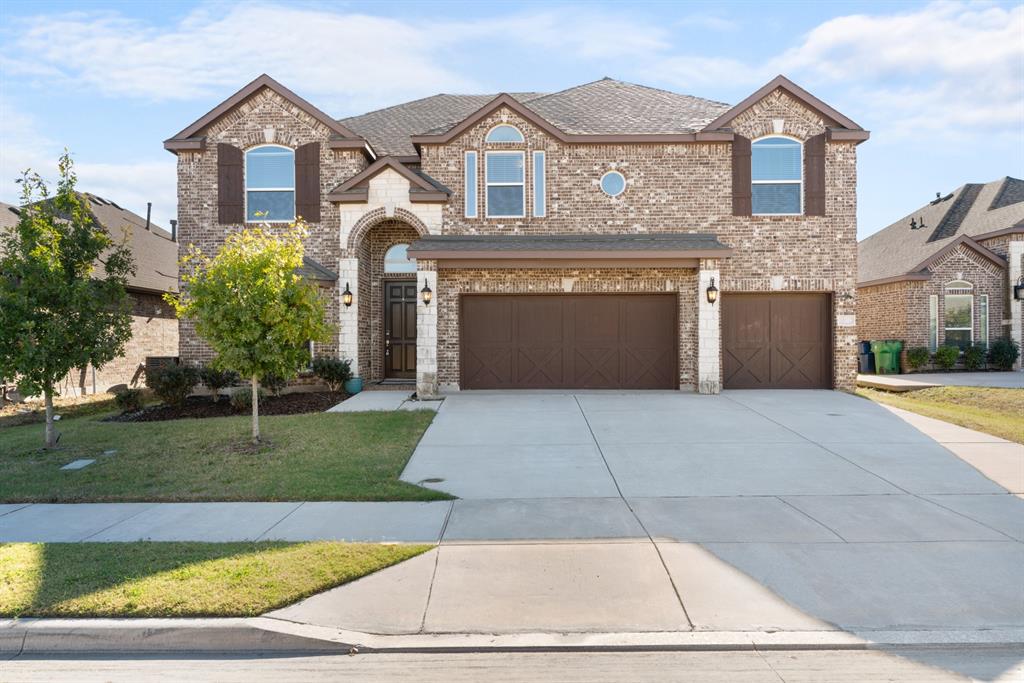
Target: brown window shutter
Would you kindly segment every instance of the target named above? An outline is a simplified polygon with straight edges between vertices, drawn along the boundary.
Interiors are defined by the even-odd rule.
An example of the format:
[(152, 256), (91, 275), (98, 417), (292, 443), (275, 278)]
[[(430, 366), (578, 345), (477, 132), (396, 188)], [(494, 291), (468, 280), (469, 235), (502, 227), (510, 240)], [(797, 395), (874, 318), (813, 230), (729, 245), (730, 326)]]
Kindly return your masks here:
[(296, 214), (308, 222), (315, 223), (321, 221), (320, 170), (320, 143), (313, 142), (298, 147), (295, 155), (296, 177)]
[(244, 205), (243, 154), (242, 150), (229, 144), (219, 143), (217, 147), (218, 171), (218, 223), (223, 224), (241, 224), (245, 222)]
[(804, 145), (805, 206), (804, 211), (805, 215), (814, 216), (824, 216), (826, 212), (826, 200), (825, 155), (826, 145), (824, 133), (808, 138)]
[(750, 216), (752, 212), (751, 181), (751, 142), (749, 138), (735, 135), (732, 144), (732, 214), (736, 216)]

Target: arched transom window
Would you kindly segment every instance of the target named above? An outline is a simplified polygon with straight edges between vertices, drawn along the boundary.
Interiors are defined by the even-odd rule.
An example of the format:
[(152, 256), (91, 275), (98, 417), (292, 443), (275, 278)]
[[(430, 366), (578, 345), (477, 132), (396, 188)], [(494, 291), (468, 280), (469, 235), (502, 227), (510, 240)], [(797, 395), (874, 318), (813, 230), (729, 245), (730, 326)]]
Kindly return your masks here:
[(514, 126), (507, 124), (501, 124), (491, 129), (484, 140), (489, 143), (520, 143), (524, 142), (524, 137), (520, 131)]
[(408, 257), (409, 244), (395, 244), (386, 251), (384, 259), (384, 273), (412, 273), (416, 272), (416, 264), (415, 259)]
[(247, 150), (245, 157), (246, 217), (247, 222), (289, 222), (295, 219), (295, 153), (291, 148), (275, 145), (264, 145)]
[(803, 170), (803, 145), (798, 141), (788, 137), (770, 136), (754, 141), (751, 146), (752, 214), (798, 215), (803, 213), (803, 194), (802, 190)]

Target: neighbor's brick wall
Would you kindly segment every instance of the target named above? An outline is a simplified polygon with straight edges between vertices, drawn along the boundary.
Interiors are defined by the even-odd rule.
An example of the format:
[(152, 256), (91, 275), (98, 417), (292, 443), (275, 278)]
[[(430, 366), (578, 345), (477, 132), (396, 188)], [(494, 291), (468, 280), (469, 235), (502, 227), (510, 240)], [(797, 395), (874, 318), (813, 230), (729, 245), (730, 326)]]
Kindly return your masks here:
[(126, 345), (124, 354), (113, 360), (94, 372), (92, 367), (72, 371), (60, 384), (59, 393), (63, 395), (78, 395), (84, 393), (105, 392), (118, 385), (145, 386), (143, 373), (146, 356), (177, 356), (179, 339), (178, 325), (172, 308), (156, 294), (130, 292), (129, 297), (132, 305), (131, 316), (131, 327), (132, 335)]
[[(179, 255), (185, 255), (190, 244), (195, 244), (207, 253), (215, 253), (230, 230), (240, 227), (218, 224), (217, 195), (217, 143), (229, 143), (245, 150), (258, 145), (272, 143), (294, 148), (310, 142), (326, 142), (332, 132), (322, 124), (269, 90), (263, 89), (214, 123), (206, 132), (206, 149), (201, 152), (178, 152), (178, 207)], [(338, 233), (339, 215), (338, 206), (327, 201), (326, 194), (338, 184), (366, 167), (367, 161), (359, 150), (329, 150), (325, 144), (321, 146), (321, 222), (309, 225), (310, 234), (305, 243), (307, 255), (331, 270), (338, 271), (341, 248)], [(205, 363), (212, 359), (212, 352), (196, 335), (192, 324), (184, 319), (180, 324), (180, 357), (188, 364)], [(337, 325), (341, 291), (332, 286), (323, 293), (329, 297), (328, 322)], [(317, 354), (338, 355), (337, 339), (317, 346)]]
[[(422, 146), (422, 170), (454, 191), (444, 210), (445, 234), (502, 234), (692, 232), (714, 233), (736, 253), (722, 262), (720, 287), (726, 297), (729, 291), (801, 291), (834, 293), (835, 384), (839, 388), (852, 390), (856, 373), (855, 277), (856, 273), (856, 147), (851, 143), (828, 143), (826, 151), (827, 215), (823, 217), (735, 217), (731, 215), (731, 145), (725, 144), (601, 145), (561, 144), (504, 107), (446, 146)], [(463, 153), (468, 150), (520, 149), (526, 151), (526, 219), (486, 219), (484, 155), (480, 153), (478, 174), (478, 219), (464, 218)], [(803, 140), (826, 129), (824, 120), (778, 90), (735, 120), (734, 129), (745, 136), (754, 137), (774, 131), (774, 119), (782, 119), (784, 133)], [(547, 218), (532, 218), (532, 151), (546, 151)], [(514, 124), (524, 133), (525, 143), (484, 144), (484, 136), (493, 126), (503, 122)], [(617, 198), (607, 197), (599, 188), (600, 177), (611, 168), (621, 171), (627, 179), (627, 190)]]
[[(638, 293), (677, 293), (679, 309), (679, 388), (694, 389), (697, 375), (697, 271), (693, 269), (441, 269), (438, 274), (437, 301), (438, 312), (437, 330), (438, 382), (442, 388), (460, 384), (459, 354), (459, 300), (463, 294)], [(423, 268), (433, 268), (433, 263), (417, 264)]]
[(989, 298), (989, 339), (994, 340), (1007, 333), (1008, 326), (1001, 325), (1006, 313), (1007, 291), (1005, 273), (996, 265), (967, 248), (960, 247), (930, 269), (931, 278), (926, 281), (907, 281), (860, 288), (858, 292), (858, 334), (861, 340), (895, 339), (902, 340), (906, 348), (928, 346), (929, 310), (929, 296), (938, 295), (938, 345), (944, 344), (944, 305), (945, 285), (952, 280), (962, 279), (974, 284), (974, 334), (976, 342), (980, 337), (980, 294), (987, 294)]

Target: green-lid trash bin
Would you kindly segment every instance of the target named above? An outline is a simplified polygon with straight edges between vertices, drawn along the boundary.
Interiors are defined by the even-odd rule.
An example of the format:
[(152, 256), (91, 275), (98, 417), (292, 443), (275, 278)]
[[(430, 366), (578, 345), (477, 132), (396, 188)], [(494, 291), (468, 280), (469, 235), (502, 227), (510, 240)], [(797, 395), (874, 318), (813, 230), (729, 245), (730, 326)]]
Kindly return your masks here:
[(900, 361), (903, 343), (901, 340), (890, 340), (888, 341), (890, 356), (890, 369), (893, 374), (900, 374)]
[(883, 340), (876, 340), (871, 342), (871, 350), (875, 357), (875, 368), (877, 374), (891, 374), (891, 359), (890, 342)]

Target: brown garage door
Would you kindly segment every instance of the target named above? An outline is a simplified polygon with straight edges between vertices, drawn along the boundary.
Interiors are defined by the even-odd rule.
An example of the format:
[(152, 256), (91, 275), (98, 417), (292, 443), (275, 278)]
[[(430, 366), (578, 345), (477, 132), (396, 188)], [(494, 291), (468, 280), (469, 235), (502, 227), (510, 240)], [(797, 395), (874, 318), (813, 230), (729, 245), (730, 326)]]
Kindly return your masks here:
[(534, 295), (512, 296), (466, 295), (461, 298), (461, 387), (467, 389), (531, 389), (576, 388), (672, 389), (678, 386), (677, 357), (677, 300), (675, 295)]
[(823, 294), (724, 294), (722, 316), (724, 384), (726, 388), (832, 388), (830, 297)]

